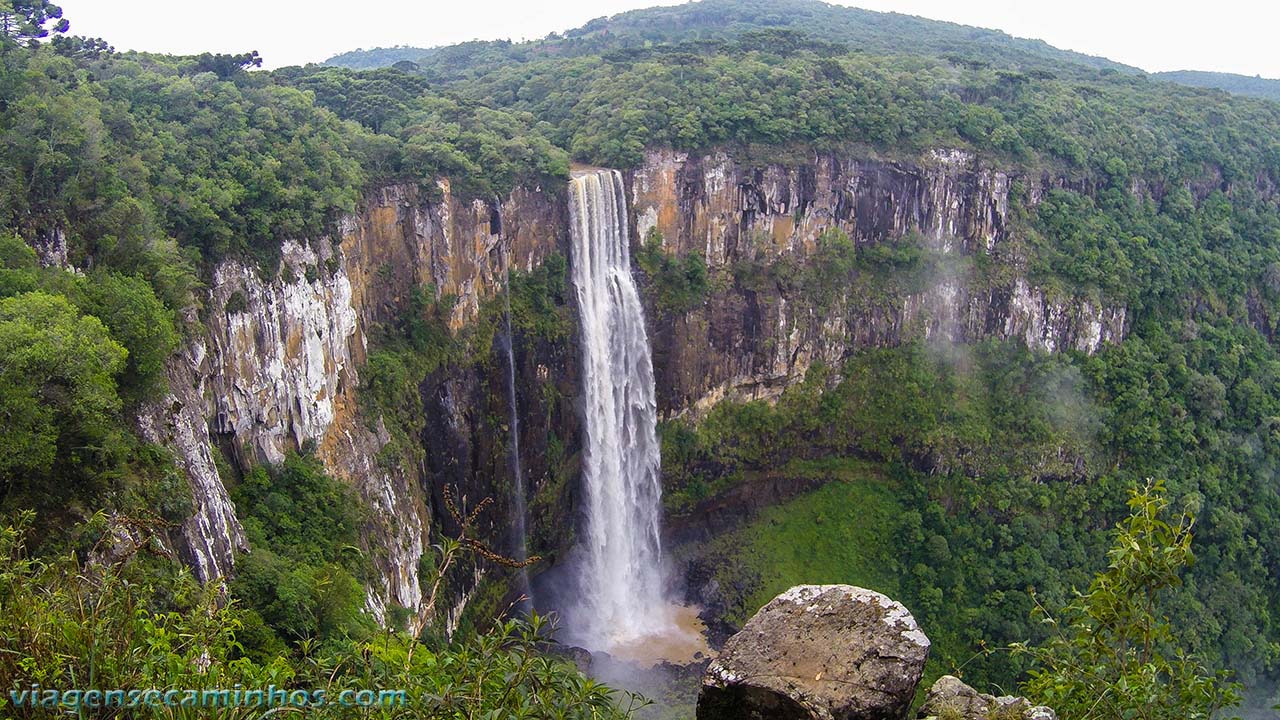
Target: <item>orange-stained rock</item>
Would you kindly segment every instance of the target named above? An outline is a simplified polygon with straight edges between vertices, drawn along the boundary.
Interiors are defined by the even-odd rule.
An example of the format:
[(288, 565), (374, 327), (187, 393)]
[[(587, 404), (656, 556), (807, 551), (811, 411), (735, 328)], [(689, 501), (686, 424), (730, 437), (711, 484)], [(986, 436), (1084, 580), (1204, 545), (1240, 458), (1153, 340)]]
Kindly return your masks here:
[[(180, 545), (201, 579), (213, 579), (230, 571), (233, 551), (246, 549), (245, 539), (213, 460), (214, 442), (203, 419), (210, 418), (213, 432), (227, 441), (240, 468), (282, 461), (288, 452), (313, 446), (329, 472), (357, 488), (372, 510), (365, 542), (384, 580), (369, 602), (379, 615), (389, 603), (416, 609), (423, 600), (417, 571), (433, 520), (417, 468), (387, 467), (377, 459), (390, 438), (379, 420), (363, 417), (357, 397), (361, 369), (367, 358), (369, 333), (379, 324), (396, 322), (417, 289), (456, 299), (449, 324), (456, 332), (477, 316), (481, 301), (501, 291), (509, 265), (531, 269), (556, 250), (565, 236), (561, 193), (519, 188), (498, 206), (479, 200), (461, 201), (443, 179), (429, 198), (412, 185), (387, 186), (370, 194), (357, 214), (340, 221), (340, 241), (284, 242), (279, 273), (267, 278), (256, 265), (230, 259), (212, 269), (204, 332), (175, 358), (169, 374), (175, 393), (141, 414), (140, 423), (148, 435), (174, 449), (187, 473), (197, 502), (196, 515), (182, 528)], [(243, 309), (228, 314), (225, 308), (239, 304)]]
[[(1026, 281), (1021, 232), (1009, 220), (1009, 188), (1016, 176), (961, 150), (933, 150), (918, 157), (887, 160), (852, 152), (820, 152), (799, 163), (747, 163), (723, 152), (698, 155), (655, 149), (629, 177), (631, 208), (638, 242), (654, 229), (662, 234), (662, 249), (671, 255), (700, 254), (708, 266), (712, 289), (702, 306), (680, 316), (651, 317), (660, 412), (665, 416), (705, 412), (721, 400), (773, 400), (818, 362), (838, 370), (847, 356), (860, 349), (920, 340), (951, 344), (991, 337), (1017, 337), (1032, 348), (1050, 351), (1070, 348), (1090, 353), (1125, 336), (1127, 309), (1089, 296), (1056, 295)], [(898, 277), (819, 290), (801, 281), (806, 267), (814, 264), (824, 232), (840, 230), (853, 241), (856, 254), (905, 238), (928, 254), (923, 269)], [(1030, 203), (1037, 202), (1046, 188), (1064, 185), (1065, 179), (1021, 176)], [(1005, 268), (1002, 279), (975, 275), (974, 257)], [(774, 277), (768, 267), (786, 261), (791, 277)], [(755, 268), (756, 276), (743, 277), (743, 268)]]

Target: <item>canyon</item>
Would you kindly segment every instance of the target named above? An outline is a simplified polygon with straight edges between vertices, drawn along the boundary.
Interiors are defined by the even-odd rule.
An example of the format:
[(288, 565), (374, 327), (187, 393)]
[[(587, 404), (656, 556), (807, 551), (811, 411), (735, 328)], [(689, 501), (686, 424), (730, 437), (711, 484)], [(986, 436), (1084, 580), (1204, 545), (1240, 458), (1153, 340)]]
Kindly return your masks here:
[[(432, 184), (387, 186), (367, 194), (359, 211), (343, 219), (335, 236), (284, 243), (279, 269), (269, 273), (250, 263), (228, 259), (214, 268), (200, 325), (169, 364), (170, 394), (138, 414), (143, 436), (171, 448), (187, 476), (196, 510), (171, 538), (200, 580), (226, 577), (247, 545), (226, 487), (232, 476), (258, 463), (278, 463), (289, 451), (314, 450), (330, 473), (353, 486), (368, 507), (364, 539), (380, 580), (369, 590), (368, 607), (381, 622), (395, 606), (418, 612), (425, 602), (421, 571), (435, 532), (452, 530), (442, 502), (445, 487), (454, 487), (467, 505), (494, 498), (480, 532), (493, 547), (512, 551), (513, 497), (507, 431), (518, 431), (529, 512), (529, 552), (546, 557), (540, 571), (566, 557), (581, 521), (583, 447), (581, 334), (541, 339), (517, 328), (510, 342), (516, 391), (513, 421), (507, 355), (496, 343), (430, 374), (417, 399), (428, 422), (415, 453), (395, 453), (387, 425), (360, 398), (361, 377), (379, 335), (410, 307), (415, 293), (449, 301), (445, 321), (454, 334), (464, 334), (483, 321), (488, 304), (500, 303), (507, 277), (540, 269), (551, 257), (572, 257), (568, 187), (521, 187), (503, 199), (463, 199), (444, 178)], [(1042, 287), (1026, 274), (1025, 237), (1010, 191), (1017, 183), (1025, 209), (1068, 179), (1012, 172), (965, 152), (943, 149), (888, 160), (859, 152), (812, 152), (788, 163), (738, 160), (725, 151), (698, 155), (653, 149), (639, 168), (622, 172), (633, 249), (650, 238), (669, 256), (699, 254), (706, 263), (710, 287), (701, 305), (681, 314), (660, 310), (644, 275), (637, 272), (648, 325), (659, 417), (697, 417), (723, 400), (773, 399), (819, 363), (835, 368), (856, 350), (912, 342), (963, 344), (987, 338), (1016, 338), (1034, 350), (1091, 352), (1126, 336), (1128, 311), (1101, 298)], [(851, 286), (819, 299), (810, 288), (751, 276), (749, 269), (812, 263), (830, 229), (847, 233), (857, 252), (909, 238), (934, 259), (930, 270), (864, 293)], [(484, 584), (505, 588), (506, 570), (467, 564), (450, 579), (449, 625), (453, 627)]]

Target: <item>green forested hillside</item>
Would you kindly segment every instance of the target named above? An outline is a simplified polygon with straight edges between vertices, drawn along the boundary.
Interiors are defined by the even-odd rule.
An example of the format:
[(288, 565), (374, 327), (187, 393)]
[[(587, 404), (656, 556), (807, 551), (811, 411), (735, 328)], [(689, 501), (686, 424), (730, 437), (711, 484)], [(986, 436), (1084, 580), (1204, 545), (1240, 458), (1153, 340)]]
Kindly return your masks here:
[(1214, 88), (1240, 95), (1256, 97), (1269, 100), (1280, 100), (1280, 80), (1226, 73), (1198, 71), (1169, 71), (1169, 72), (1152, 73), (1152, 77), (1185, 85), (1204, 88)]
[[(232, 606), (176, 577), (176, 564), (150, 555), (88, 583), (83, 563), (121, 517), (156, 536), (189, 514), (183, 478), (168, 454), (131, 431), (138, 404), (163, 396), (165, 359), (215, 311), (200, 304), (210, 265), (227, 257), (253, 258), (270, 274), (283, 239), (324, 237), (365, 191), (391, 181), (423, 183), (446, 174), (464, 196), (490, 198), (519, 184), (565, 180), (570, 160), (634, 168), (648, 147), (725, 151), (749, 160), (795, 160), (822, 148), (908, 159), (934, 147), (966, 148), (1014, 176), (1010, 216), (1025, 244), (980, 272), (1024, 274), (1051, 293), (1075, 293), (1129, 308), (1129, 338), (1093, 356), (1035, 354), (1014, 343), (988, 343), (948, 353), (918, 345), (867, 351), (787, 392), (776, 406), (721, 404), (700, 424), (673, 422), (663, 428), (665, 485), (673, 513), (756, 474), (797, 471), (839, 481), (871, 476), (876, 486), (833, 489), (774, 511), (735, 542), (712, 547), (722, 577), (746, 588), (732, 611), (739, 620), (783, 578), (784, 542), (893, 542), (857, 559), (827, 551), (812, 572), (884, 578), (868, 561), (889, 558), (898, 591), (940, 641), (937, 661), (1006, 687), (1021, 678), (1023, 658), (974, 652), (1040, 636), (1032, 596), (1061, 606), (1104, 565), (1109, 530), (1124, 514), (1128, 490), (1149, 477), (1166, 479), (1172, 500), (1196, 513), (1195, 563), (1167, 597), (1182, 640), (1214, 668), (1233, 668), (1252, 691), (1271, 693), (1280, 667), (1280, 178), (1280, 105), (1152, 80), (1120, 66), (986, 31), (806, 2), (709, 1), (619, 15), (534, 44), (474, 43), (434, 50), (355, 53), (334, 64), (399, 65), (368, 70), (320, 66), (254, 72), (254, 55), (177, 57), (115, 52), (102, 40), (41, 37), (36, 24), (0, 37), (0, 516), (0, 604), (0, 634), (5, 647), (25, 647), (50, 669), (41, 682), (82, 676), (94, 647), (84, 601), (116, 592), (92, 621), (120, 630), (107, 651), (122, 659), (161, 646), (165, 668), (189, 668), (199, 641), (233, 680), (353, 683), (384, 679), (469, 688), (455, 712), (498, 711), (513, 681), (545, 673), (547, 683), (512, 691), (548, 706), (570, 697), (584, 718), (608, 704), (603, 690), (536, 652), (517, 627), (445, 644), (426, 629), (429, 652), (412, 654), (413, 638), (377, 634), (360, 612), (367, 564), (349, 554), (357, 522), (343, 489), (304, 453), (236, 479), (232, 490), (256, 553), (230, 588)], [(750, 263), (712, 278), (697, 260), (639, 256), (670, 314), (695, 309), (711, 286), (783, 283), (815, 298), (929, 268), (920, 247), (867, 248), (832, 233), (809, 265)], [(411, 396), (446, 339), (423, 335), (371, 352), (402, 381), (367, 389), (384, 410)], [(813, 509), (823, 499), (901, 513), (871, 529), (851, 515)], [(119, 682), (195, 681), (121, 663), (107, 668)], [(1063, 179), (1034, 205), (1019, 176)], [(56, 29), (46, 3), (9, 3), (0, 14), (41, 6), (46, 29)], [(69, 270), (38, 262), (65, 242)], [(300, 508), (318, 518), (312, 529), (280, 521)], [(27, 671), (0, 652), (0, 681)], [(732, 555), (749, 543), (762, 550), (756, 566)], [(519, 308), (550, 283), (530, 282), (516, 299)]]
[(515, 44), (508, 41), (474, 42), (431, 49), (403, 47), (353, 51), (334, 56), (325, 64), (356, 69), (373, 69), (407, 61), (420, 65), (430, 76), (448, 78), (542, 58), (592, 55), (682, 41), (732, 41), (744, 33), (771, 30), (792, 31), (868, 54), (897, 54), (908, 42), (912, 54), (948, 57), (1013, 69), (1070, 69), (1074, 66), (1132, 72), (1137, 70), (1108, 60), (1054, 48), (1043, 41), (1011, 37), (1005, 33), (894, 13), (881, 13), (809, 0), (703, 0), (666, 7), (647, 8), (595, 19), (578, 28), (551, 35), (540, 41)]

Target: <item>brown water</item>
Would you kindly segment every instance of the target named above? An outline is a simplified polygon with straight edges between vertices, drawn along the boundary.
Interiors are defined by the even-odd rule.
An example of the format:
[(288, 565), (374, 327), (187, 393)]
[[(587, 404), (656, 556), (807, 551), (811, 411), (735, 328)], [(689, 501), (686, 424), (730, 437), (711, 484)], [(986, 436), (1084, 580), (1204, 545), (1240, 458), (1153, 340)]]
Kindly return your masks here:
[(613, 645), (608, 652), (614, 658), (648, 667), (664, 662), (683, 665), (695, 661), (697, 654), (710, 655), (710, 650), (706, 638), (706, 626), (698, 616), (699, 608), (694, 606), (672, 605), (668, 609), (672, 621), (667, 631), (637, 638), (630, 641)]

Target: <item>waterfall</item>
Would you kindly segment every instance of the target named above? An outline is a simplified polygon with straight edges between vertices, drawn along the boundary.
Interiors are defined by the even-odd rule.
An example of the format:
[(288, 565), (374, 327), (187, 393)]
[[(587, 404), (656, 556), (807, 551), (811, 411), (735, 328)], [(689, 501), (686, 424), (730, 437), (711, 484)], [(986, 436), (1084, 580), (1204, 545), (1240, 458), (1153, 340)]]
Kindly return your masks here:
[(600, 170), (573, 176), (570, 189), (573, 277), (581, 323), (586, 442), (583, 454), (586, 524), (580, 539), (579, 605), (572, 613), (576, 638), (590, 650), (609, 650), (654, 635), (671, 631), (671, 607), (664, 596), (660, 526), (660, 485), (654, 377), (642, 306), (631, 273), (624, 185), (618, 171)]
[[(508, 377), (509, 429), (509, 458), (513, 480), (513, 489), (515, 517), (512, 530), (512, 540), (514, 559), (523, 562), (527, 557), (527, 502), (525, 482), (521, 464), (519, 415), (517, 403), (516, 374), (514, 351), (514, 337), (511, 324), (510, 279), (510, 258), (507, 257), (505, 267), (505, 343)], [(532, 606), (532, 591), (527, 567), (520, 567), (518, 571), (518, 590), (524, 597), (518, 608), (526, 613)]]

